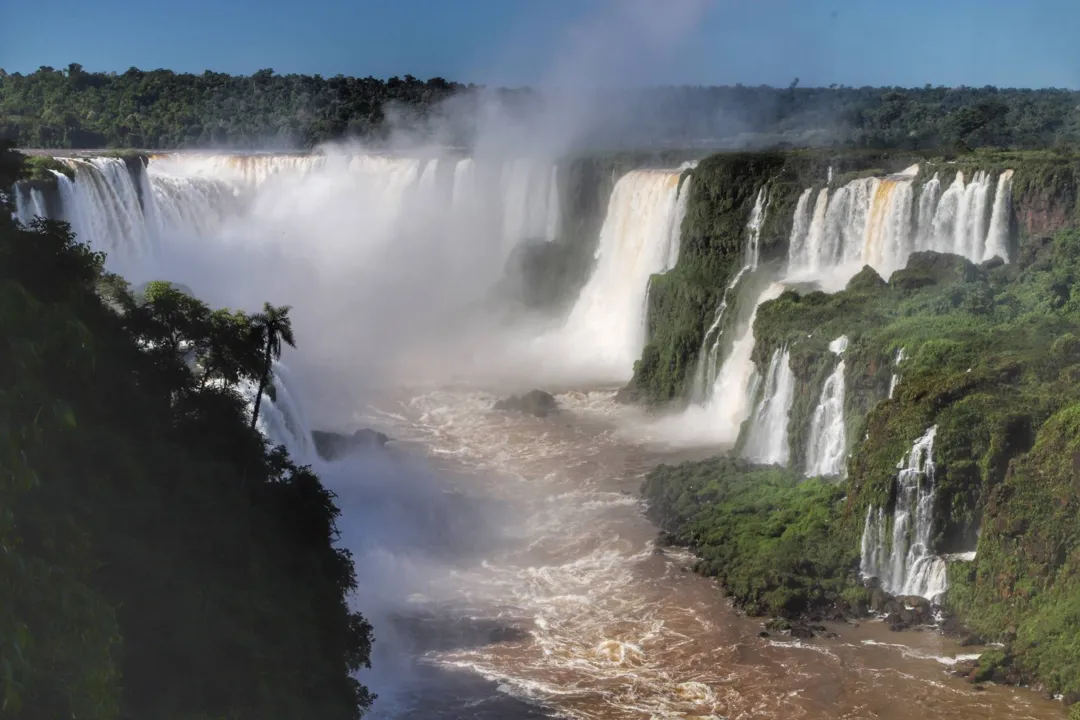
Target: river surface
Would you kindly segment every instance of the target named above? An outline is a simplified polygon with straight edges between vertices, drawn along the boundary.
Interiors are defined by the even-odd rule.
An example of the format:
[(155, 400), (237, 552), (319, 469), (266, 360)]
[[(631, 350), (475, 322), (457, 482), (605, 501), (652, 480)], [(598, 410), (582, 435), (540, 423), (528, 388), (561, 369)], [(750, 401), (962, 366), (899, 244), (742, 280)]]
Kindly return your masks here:
[(376, 644), (389, 633), (410, 667), (398, 666), (413, 679), (377, 703), (375, 716), (421, 718), (623, 718), (834, 719), (839, 718), (1004, 720), (1065, 718), (1063, 706), (1028, 690), (991, 686), (976, 688), (949, 674), (950, 664), (979, 648), (963, 648), (931, 631), (892, 633), (879, 621), (831, 627), (840, 637), (800, 642), (781, 637), (760, 638), (761, 621), (735, 612), (714, 582), (687, 572), (689, 555), (655, 549), (656, 528), (644, 518), (638, 492), (643, 474), (654, 464), (694, 458), (653, 447), (619, 430), (633, 424), (632, 409), (617, 406), (609, 392), (559, 394), (562, 411), (546, 418), (491, 411), (493, 395), (470, 391), (436, 391), (378, 403), (359, 420), (382, 427), (397, 440), (395, 452), (425, 454), (470, 514), (482, 541), (424, 579), (422, 587), (376, 631)]

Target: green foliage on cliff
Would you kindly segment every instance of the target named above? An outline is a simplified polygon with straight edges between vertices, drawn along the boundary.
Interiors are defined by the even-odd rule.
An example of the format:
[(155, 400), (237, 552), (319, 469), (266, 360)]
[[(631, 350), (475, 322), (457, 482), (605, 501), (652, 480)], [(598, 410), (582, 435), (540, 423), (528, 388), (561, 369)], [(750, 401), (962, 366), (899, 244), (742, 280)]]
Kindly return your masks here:
[(26, 158), (25, 164), (26, 174), (26, 179), (36, 181), (55, 182), (54, 172), (58, 172), (70, 178), (74, 178), (74, 171), (67, 165), (51, 157), (45, 156), (35, 156)]
[(1014, 461), (999, 484), (995, 485), (987, 498), (976, 563), (952, 568), (950, 602), (978, 631), (1011, 641), (1014, 664), (1030, 677), (1037, 677), (1057, 692), (1080, 693), (1080, 404), (1074, 403), (1058, 412), (1040, 428), (1032, 451)]
[[(932, 549), (940, 554), (978, 549), (975, 561), (952, 563), (947, 604), (981, 635), (1007, 643), (1007, 652), (982, 664), (987, 675), (1006, 665), (1005, 676), (1040, 682), (1055, 692), (1080, 693), (1080, 455), (1080, 299), (1080, 230), (1027, 241), (1014, 265), (978, 267), (958, 257), (919, 252), (885, 283), (867, 268), (838, 294), (788, 292), (758, 309), (754, 358), (762, 374), (774, 349), (787, 344), (797, 385), (789, 426), (795, 471), (805, 450), (805, 434), (825, 376), (837, 361), (826, 345), (841, 334), (847, 335), (845, 416), (850, 456), (847, 476), (831, 489), (847, 497), (814, 541), (850, 565), (811, 559), (803, 580), (781, 580), (789, 559), (760, 551), (746, 528), (767, 528), (790, 507), (813, 514), (794, 500), (774, 500), (778, 478), (814, 498), (819, 481), (794, 485), (793, 474), (724, 459), (655, 472), (644, 487), (661, 522), (702, 554), (702, 570), (721, 577), (739, 600), (758, 612), (785, 613), (791, 609), (767, 593), (800, 591), (818, 584), (842, 595), (844, 577), (850, 578), (868, 505), (893, 507), (898, 462), (907, 456), (914, 440), (937, 424)], [(901, 376), (893, 399), (886, 398), (892, 372)], [(747, 582), (752, 577), (769, 578), (764, 594)], [(896, 368), (893, 358), (902, 347), (907, 358)]]
[(654, 403), (672, 400), (687, 392), (704, 335), (703, 318), (710, 316), (719, 303), (725, 286), (743, 264), (744, 230), (763, 178), (778, 173), (783, 166), (783, 156), (771, 154), (734, 153), (714, 155), (704, 160), (693, 170), (686, 216), (682, 228), (679, 259), (674, 269), (663, 275), (654, 275), (649, 281), (648, 342), (638, 363), (629, 390), (632, 397)]
[[(66, 224), (40, 221), (28, 229), (13, 224), (7, 206), (0, 213), (0, 307), (6, 349), (0, 355), (0, 621), (0, 716), (16, 719), (71, 717), (110, 718), (301, 717), (355, 718), (371, 699), (351, 674), (369, 661), (370, 626), (346, 604), (356, 580), (348, 553), (335, 547), (337, 510), (330, 494), (308, 468), (298, 467), (251, 428), (238, 383), (258, 378), (263, 340), (242, 313), (216, 312), (168, 285), (152, 285), (138, 302), (121, 279), (102, 272), (103, 257), (75, 241)], [(13, 180), (17, 157), (4, 152), (0, 186)]]
[(782, 468), (753, 466), (740, 460), (723, 457), (701, 462), (659, 467), (650, 472), (643, 486), (651, 517), (680, 543), (690, 546), (700, 558), (696, 571), (717, 578), (737, 602), (751, 614), (770, 614), (791, 617), (843, 601), (844, 590), (854, 585), (857, 551), (836, 528), (841, 514), (843, 490), (837, 485), (817, 479), (800, 482), (798, 476)]
[[(937, 425), (933, 548), (943, 553), (979, 548), (976, 561), (952, 566), (949, 605), (981, 634), (1010, 643), (1009, 663), (1027, 679), (1037, 679), (1058, 692), (1080, 692), (1080, 610), (1077, 606), (1080, 548), (1080, 487), (1076, 486), (1080, 400), (1080, 299), (1073, 290), (1080, 279), (1080, 232), (1070, 230), (1049, 241), (1033, 241), (1024, 248), (1018, 265), (982, 270), (957, 257), (918, 254), (884, 286), (867, 283), (834, 295), (790, 293), (760, 308), (757, 327), (759, 368), (772, 348), (788, 342), (796, 376), (805, 381), (828, 351), (822, 345), (843, 331), (853, 340), (847, 355), (849, 446), (854, 448), (847, 483), (848, 502), (842, 525), (847, 538), (857, 537), (868, 504), (891, 505), (897, 464), (932, 423)], [(891, 357), (902, 346), (909, 357), (896, 370), (902, 376), (894, 399), (886, 401), (880, 380), (891, 371)], [(793, 435), (809, 421), (795, 405), (790, 422)], [(855, 402), (870, 408), (863, 425)]]
[[(740, 284), (759, 285), (785, 260), (794, 209), (805, 188), (826, 183), (829, 167), (837, 175), (867, 167), (886, 168), (888, 172), (895, 172), (919, 160), (913, 153), (875, 150), (831, 152), (806, 150), (791, 152), (720, 153), (707, 157), (690, 173), (691, 192), (682, 229), (679, 259), (674, 269), (650, 279), (647, 327), (649, 340), (627, 388), (627, 397), (651, 404), (665, 403), (688, 395), (706, 331), (724, 295), (725, 288), (745, 264), (747, 225), (760, 189), (768, 189), (759, 239), (761, 271), (744, 277)], [(724, 331), (748, 321), (752, 307), (738, 307), (749, 296), (743, 290), (729, 294), (729, 308), (724, 317)]]

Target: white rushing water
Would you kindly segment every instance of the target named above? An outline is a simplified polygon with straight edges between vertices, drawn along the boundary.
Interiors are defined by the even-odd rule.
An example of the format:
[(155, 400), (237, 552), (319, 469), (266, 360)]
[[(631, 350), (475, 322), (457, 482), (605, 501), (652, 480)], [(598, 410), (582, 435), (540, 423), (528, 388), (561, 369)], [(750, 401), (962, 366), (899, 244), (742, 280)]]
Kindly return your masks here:
[[(628, 379), (646, 341), (646, 302), (649, 276), (673, 267), (673, 252), (676, 262), (685, 205), (679, 203), (679, 170), (638, 170), (629, 172), (618, 180), (611, 196), (595, 255), (596, 265), (559, 335), (559, 343), (583, 365), (589, 367), (589, 374), (598, 380), (621, 381)], [(690, 187), (684, 183), (682, 192), (687, 193)]]
[(692, 190), (693, 176), (687, 176), (678, 190), (677, 200), (671, 223), (668, 256), (664, 266), (665, 271), (673, 269), (677, 263), (681, 249), (682, 229), (688, 209), (689, 201)]
[(767, 216), (767, 190), (764, 186), (758, 190), (747, 224), (743, 255), (743, 264), (726, 286), (713, 317), (712, 323), (705, 332), (699, 353), (693, 383), (693, 399), (699, 403), (706, 402), (711, 395), (719, 369), (723, 325), (729, 305), (733, 299), (732, 294), (736, 292), (743, 277), (757, 269), (760, 262), (760, 235), (762, 226)]
[(761, 400), (751, 420), (746, 443), (743, 450), (743, 456), (756, 463), (787, 465), (789, 458), (788, 425), (791, 406), (794, 399), (795, 379), (790, 367), (790, 354), (786, 346), (774, 351), (767, 372)]
[(805, 191), (797, 206), (788, 258), (788, 275), (793, 279), (822, 280), (829, 275), (838, 275), (829, 286), (836, 290), (864, 265), (869, 265), (885, 276), (903, 267), (912, 251), (927, 250), (958, 254), (974, 262), (981, 262), (996, 255), (1009, 260), (1012, 170), (1006, 170), (998, 177), (994, 203), (990, 203), (990, 189), (994, 180), (988, 172), (978, 171), (966, 182), (963, 172), (958, 172), (950, 186), (943, 193), (937, 173), (924, 183), (916, 200), (913, 187), (919, 171), (917, 164), (895, 175), (856, 179), (831, 192), (827, 188), (820, 190), (807, 224), (809, 198)]
[(987, 260), (996, 256), (1007, 262), (1009, 261), (1010, 218), (1012, 210), (1012, 187), (1014, 171), (1010, 169), (1002, 172), (998, 177), (993, 206), (983, 259)]
[(848, 337), (841, 336), (829, 344), (829, 349), (839, 358), (836, 366), (824, 383), (818, 403), (812, 415), (805, 464), (805, 473), (808, 477), (819, 476), (835, 476), (843, 473), (846, 456), (846, 429), (844, 420), (845, 376), (846, 365), (843, 356), (848, 346)]
[(517, 242), (526, 238), (555, 239), (561, 219), (556, 165), (523, 157), (477, 164), (469, 158), (431, 159), (355, 153), (332, 153), (325, 155), (230, 155), (187, 153), (152, 156), (145, 170), (136, 177), (122, 159), (102, 157), (62, 159), (75, 170), (75, 181), (59, 176), (62, 218), (70, 222), (77, 235), (96, 249), (128, 256), (137, 252), (152, 252), (167, 234), (206, 236), (215, 232), (229, 218), (240, 214), (257, 190), (268, 184), (294, 183), (305, 177), (316, 187), (325, 180), (350, 177), (354, 183), (377, 187), (382, 199), (379, 217), (388, 218), (393, 226), (415, 221), (418, 213), (425, 222), (438, 212), (450, 215), (442, 220), (454, 228), (468, 225), (471, 231), (500, 234), (504, 242), (496, 257), (503, 259)]
[(17, 188), (14, 193), (15, 203), (15, 219), (24, 226), (29, 226), (35, 217), (47, 218), (48, 214), (44, 197), (39, 189), (30, 187), (31, 188)]
[(933, 449), (937, 429), (936, 425), (915, 441), (909, 454), (897, 463), (898, 472), (895, 482), (895, 505), (890, 517), (883, 508), (868, 507), (861, 547), (860, 571), (864, 577), (878, 577), (885, 590), (896, 595), (917, 595), (933, 601), (939, 601), (947, 589), (946, 561), (934, 553), (931, 546), (935, 492)]
[[(920, 166), (914, 165), (890, 176), (857, 178), (837, 188), (806, 189), (799, 195), (793, 215), (785, 271), (774, 278), (783, 286), (810, 283), (827, 292), (838, 292), (867, 264), (886, 277), (905, 266), (912, 252), (927, 250), (958, 254), (978, 263), (996, 256), (1009, 261), (1012, 170), (1003, 171), (996, 179), (981, 170), (968, 179), (959, 171), (945, 192), (936, 173), (915, 192)], [(661, 420), (657, 435), (676, 444), (724, 444), (731, 441), (732, 419), (745, 418), (744, 391), (733, 392), (732, 383), (745, 376), (750, 384), (761, 381), (757, 374), (727, 363), (741, 363), (745, 353), (734, 352), (755, 340), (745, 327), (726, 320), (730, 307), (763, 302), (759, 283), (748, 285), (746, 280), (760, 264), (760, 229), (769, 205), (763, 188), (748, 219), (742, 265), (724, 290), (720, 304), (708, 318), (691, 385), (690, 403), (681, 420)], [(834, 474), (838, 471), (835, 441), (826, 461), (815, 455), (811, 467)], [(732, 407), (714, 410), (715, 425), (710, 427), (700, 410), (718, 403)], [(843, 390), (837, 379), (830, 377), (829, 393)], [(715, 394), (722, 376), (724, 394)], [(890, 396), (900, 375), (894, 373)], [(990, 203), (991, 187), (996, 187)]]
[(890, 383), (888, 393), (888, 398), (891, 399), (893, 398), (900, 379), (899, 367), (906, 357), (906, 352), (905, 348), (900, 348), (895, 356), (893, 364), (893, 372), (890, 379)]

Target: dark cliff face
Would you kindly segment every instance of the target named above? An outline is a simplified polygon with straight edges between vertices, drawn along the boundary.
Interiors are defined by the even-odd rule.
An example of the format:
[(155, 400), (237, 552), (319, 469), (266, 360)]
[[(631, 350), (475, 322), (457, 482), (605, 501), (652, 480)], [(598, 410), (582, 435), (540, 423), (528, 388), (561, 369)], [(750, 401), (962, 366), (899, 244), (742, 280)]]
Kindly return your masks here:
[(1014, 181), (1013, 195), (1014, 213), (1020, 238), (1031, 238), (1050, 234), (1066, 228), (1077, 226), (1077, 200), (1080, 189), (1080, 161), (1068, 159), (1056, 159), (1040, 162), (1032, 162), (1019, 165)]

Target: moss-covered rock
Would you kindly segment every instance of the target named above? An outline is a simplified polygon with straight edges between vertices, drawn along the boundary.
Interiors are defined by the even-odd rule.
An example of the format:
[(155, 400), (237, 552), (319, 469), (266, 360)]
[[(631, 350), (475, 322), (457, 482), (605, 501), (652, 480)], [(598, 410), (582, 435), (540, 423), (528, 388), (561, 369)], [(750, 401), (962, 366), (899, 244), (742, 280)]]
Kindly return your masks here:
[(26, 156), (24, 167), (28, 174), (26, 180), (56, 184), (56, 178), (55, 173), (60, 173), (70, 179), (74, 179), (74, 170), (68, 165), (53, 157), (45, 155)]
[(848, 611), (850, 602), (865, 602), (864, 594), (856, 589), (857, 550), (833, 531), (841, 512), (843, 489), (820, 479), (801, 482), (795, 474), (778, 467), (759, 467), (732, 458), (718, 458), (702, 462), (659, 467), (650, 472), (643, 487), (651, 517), (679, 543), (693, 548), (700, 558), (696, 571), (718, 578), (735, 600), (751, 614), (769, 614), (793, 618), (813, 611), (838, 614)]
[(1039, 429), (1033, 449), (1010, 463), (1004, 478), (987, 495), (976, 563), (957, 568), (951, 575), (950, 603), (974, 628), (992, 638), (1009, 642), (1016, 666), (1029, 678), (1037, 678), (1057, 693), (1080, 692), (1080, 403), (1073, 403), (1056, 413)]
[[(644, 486), (655, 518), (702, 557), (698, 570), (720, 578), (740, 603), (753, 612), (790, 614), (827, 598), (841, 598), (850, 606), (874, 604), (873, 592), (854, 584), (854, 563), (868, 506), (894, 507), (898, 463), (934, 424), (935, 487), (930, 551), (940, 555), (977, 551), (976, 557), (950, 561), (947, 606), (983, 637), (1007, 644), (972, 668), (973, 679), (1038, 682), (1060, 693), (1080, 692), (1080, 439), (1080, 235), (1080, 231), (1053, 232), (1077, 222), (1075, 159), (974, 153), (950, 165), (927, 163), (946, 185), (955, 173), (1015, 167), (1014, 210), (1022, 241), (1011, 263), (974, 264), (955, 256), (920, 251), (886, 281), (866, 267), (840, 293), (828, 294), (800, 287), (761, 305), (756, 315), (753, 361), (762, 377), (775, 350), (787, 346), (796, 390), (789, 417), (790, 470), (756, 467), (728, 458), (653, 472)], [(728, 281), (741, 266), (745, 223), (758, 189), (768, 181), (789, 204), (809, 176), (823, 169), (795, 153), (752, 161), (732, 155), (708, 160), (684, 227), (684, 253), (674, 271), (652, 278), (649, 302), (649, 340), (630, 389), (647, 402), (667, 402), (686, 395), (705, 331)], [(850, 455), (835, 507), (822, 500), (821, 480), (799, 482), (811, 418), (825, 380), (840, 361), (828, 344), (842, 334), (850, 340), (844, 355), (845, 421)], [(771, 216), (761, 243), (763, 264), (783, 259), (791, 212), (786, 227)], [(799, 565), (783, 549), (782, 537), (812, 538), (826, 550)], [(815, 530), (787, 521), (792, 506), (830, 519)], [(834, 168), (834, 183), (861, 168)], [(890, 171), (888, 162), (865, 166)]]

